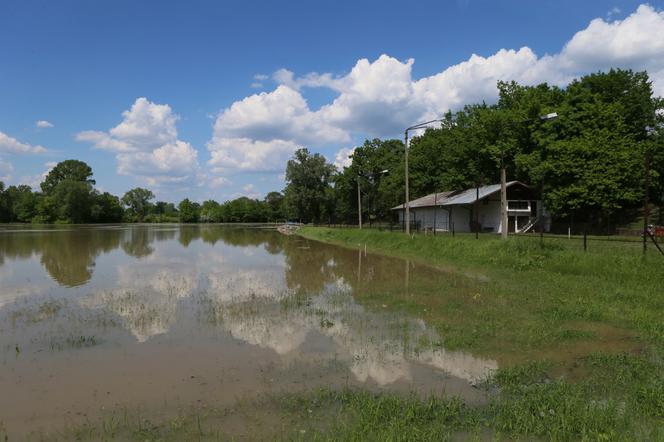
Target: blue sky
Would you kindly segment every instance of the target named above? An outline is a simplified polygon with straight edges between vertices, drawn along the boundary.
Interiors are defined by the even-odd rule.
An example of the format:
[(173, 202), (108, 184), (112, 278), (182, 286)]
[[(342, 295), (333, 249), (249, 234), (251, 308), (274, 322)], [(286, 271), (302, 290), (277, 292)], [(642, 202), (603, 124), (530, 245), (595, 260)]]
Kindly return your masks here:
[(118, 194), (138, 185), (152, 188), (160, 199), (176, 202), (187, 196), (200, 200), (213, 198), (221, 201), (243, 195), (261, 197), (269, 190), (282, 190), (285, 162), (296, 147), (306, 146), (342, 166), (352, 148), (368, 137), (399, 136), (405, 126), (479, 100), (496, 100), (495, 82), (500, 79), (532, 84), (544, 81), (562, 85), (578, 75), (614, 66), (649, 70), (657, 92), (664, 95), (664, 2), (600, 1), (422, 1), (418, 2), (376, 1), (44, 1), (17, 0), (0, 2), (0, 181), (37, 185), (54, 162), (69, 158), (82, 159), (92, 166), (99, 188)]

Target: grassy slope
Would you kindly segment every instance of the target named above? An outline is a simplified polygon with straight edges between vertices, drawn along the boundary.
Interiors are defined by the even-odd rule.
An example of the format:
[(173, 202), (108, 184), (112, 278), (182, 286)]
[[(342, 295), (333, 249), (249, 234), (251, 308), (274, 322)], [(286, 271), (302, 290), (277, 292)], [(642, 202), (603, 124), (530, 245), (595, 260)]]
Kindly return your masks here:
[[(351, 229), (302, 228), (299, 233), (304, 237), (351, 247), (357, 247), (427, 263), (471, 275), (476, 274), (487, 278), (488, 282), (476, 285), (476, 293), (469, 293), (473, 299), (457, 299), (463, 295), (431, 293), (429, 299), (417, 297), (408, 298), (413, 310), (421, 314), (421, 307), (435, 302), (438, 312), (429, 310), (426, 319), (434, 323), (445, 333), (447, 346), (465, 348), (488, 353), (500, 345), (502, 354), (512, 346), (515, 352), (537, 355), (535, 350), (569, 341), (580, 342), (584, 337), (617, 341), (629, 347), (629, 341), (664, 351), (664, 257), (651, 253), (645, 261), (639, 253), (638, 245), (615, 243), (594, 243), (588, 253), (570, 247), (567, 239), (546, 239), (542, 248), (536, 238), (511, 238), (506, 243), (495, 237), (486, 237), (476, 240), (471, 236), (416, 236), (412, 238), (396, 233)], [(459, 323), (449, 318), (463, 316)]]
[(346, 229), (302, 228), (299, 233), (304, 237), (350, 247), (357, 247), (432, 264), (470, 274), (481, 274), (489, 278), (471, 299), (461, 303), (455, 295), (432, 293), (395, 300), (399, 307), (422, 315), (423, 307), (429, 306), (425, 319), (440, 330), (447, 347), (465, 348), (512, 361), (512, 367), (501, 370), (492, 382), (501, 393), (489, 410), (481, 410), (484, 422), (496, 432), (511, 434), (533, 434), (557, 439), (663, 437), (664, 405), (664, 258), (653, 253), (644, 259), (632, 244), (597, 243), (586, 254), (565, 239), (547, 239), (542, 248), (536, 238), (511, 238), (507, 243), (493, 236), (476, 240), (471, 236), (416, 236), (411, 238), (399, 233)]

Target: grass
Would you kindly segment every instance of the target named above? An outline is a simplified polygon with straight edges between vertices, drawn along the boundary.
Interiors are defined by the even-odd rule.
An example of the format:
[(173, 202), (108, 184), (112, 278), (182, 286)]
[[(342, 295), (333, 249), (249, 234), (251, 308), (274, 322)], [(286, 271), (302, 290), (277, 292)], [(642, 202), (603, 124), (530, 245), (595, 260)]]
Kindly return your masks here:
[[(456, 291), (441, 282), (440, 289), (416, 286), (408, 296), (384, 290), (365, 295), (361, 302), (377, 306), (384, 305), (424, 317), (443, 336), (445, 348), (459, 348), (496, 357), (502, 367), (487, 384), (487, 389), (496, 392), (488, 409), (475, 409), (482, 427), (494, 435), (533, 436), (554, 440), (664, 440), (664, 258), (653, 253), (644, 258), (631, 243), (605, 242), (584, 252), (565, 238), (547, 238), (542, 246), (537, 239), (514, 237), (505, 242), (496, 237), (450, 236), (415, 236), (410, 238), (402, 234), (369, 230), (308, 228), (298, 231), (302, 237), (408, 259), (440, 268), (452, 275), (469, 275), (470, 282), (455, 283)], [(449, 429), (437, 428), (436, 437), (447, 438)], [(450, 431), (479, 431), (465, 424)], [(425, 426), (422, 433), (427, 439), (433, 428)]]
[(50, 343), (50, 349), (53, 351), (61, 351), (67, 349), (78, 349), (92, 347), (97, 345), (100, 343), (99, 339), (94, 336), (80, 335), (72, 335), (61, 338), (51, 338)]
[[(488, 405), (471, 407), (456, 397), (423, 396), (377, 393), (351, 388), (336, 390), (326, 388), (303, 393), (277, 393), (254, 400), (241, 400), (234, 407), (219, 408), (204, 406), (162, 421), (141, 418), (140, 413), (117, 413), (98, 422), (90, 422), (67, 429), (64, 433), (42, 439), (109, 440), (277, 440), (351, 441), (411, 441), (544, 439), (565, 441), (588, 440), (662, 440), (664, 436), (664, 382), (649, 358), (623, 355), (606, 356), (591, 355), (584, 363), (597, 367), (593, 374), (581, 383), (570, 383), (548, 377), (548, 363), (538, 362), (501, 370), (482, 386), (492, 398)], [(613, 388), (608, 392), (605, 388), (606, 377), (614, 380)]]
[(548, 347), (556, 348), (565, 342), (571, 346), (591, 341), (605, 347), (615, 346), (618, 350), (639, 349), (646, 345), (664, 353), (664, 323), (661, 319), (664, 306), (664, 258), (653, 254), (645, 259), (637, 253), (626, 253), (621, 242), (605, 246), (603, 250), (585, 252), (565, 247), (566, 239), (547, 239), (542, 247), (537, 239), (513, 238), (506, 242), (492, 236), (476, 240), (471, 236), (416, 236), (411, 238), (399, 233), (349, 229), (304, 228), (299, 231), (304, 237), (350, 247), (354, 247), (408, 259), (424, 264), (438, 266), (453, 275), (470, 275), (465, 281), (456, 277), (454, 286), (446, 286), (443, 277), (438, 288), (414, 280), (413, 296), (403, 296), (400, 290), (369, 293), (363, 301), (403, 309), (424, 318), (444, 335), (446, 348), (463, 348), (499, 357), (494, 350), (499, 348), (501, 354), (511, 353), (532, 358)]
[(29, 323), (36, 323), (52, 319), (57, 316), (63, 307), (63, 304), (55, 300), (49, 300), (40, 304), (36, 309), (32, 308), (25, 308), (14, 311), (10, 316), (10, 318), (14, 326), (17, 321), (22, 320)]

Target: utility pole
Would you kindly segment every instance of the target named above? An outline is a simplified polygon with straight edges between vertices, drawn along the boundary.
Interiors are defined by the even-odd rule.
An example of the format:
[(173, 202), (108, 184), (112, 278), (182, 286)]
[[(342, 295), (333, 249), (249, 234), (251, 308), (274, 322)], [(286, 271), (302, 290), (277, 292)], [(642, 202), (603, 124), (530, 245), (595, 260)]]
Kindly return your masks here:
[[(643, 241), (643, 255), (646, 256), (647, 250), (647, 242), (649, 222), (649, 211), (650, 173), (650, 149), (649, 140), (645, 140), (644, 161), (644, 203), (643, 214), (644, 218)], [(650, 137), (654, 135), (656, 131), (651, 127), (645, 127), (646, 137)]]
[(358, 209), (358, 223), (359, 229), (362, 229), (362, 217), (361, 198), (360, 181), (360, 177), (358, 174), (357, 181), (357, 189)]
[(479, 179), (476, 185), (476, 197), (474, 206), (475, 218), (475, 238), (479, 240), (479, 184)]
[(410, 233), (410, 218), (409, 195), (409, 176), (408, 153), (408, 133), (409, 129), (406, 129), (404, 138), (405, 156), (405, 222), (406, 234), (409, 235)]
[[(365, 174), (358, 173), (357, 178), (357, 190), (358, 212), (358, 223), (359, 229), (362, 229), (363, 224), (362, 221), (362, 213), (361, 194), (360, 179), (363, 177), (367, 178), (372, 186), (375, 185), (375, 177), (376, 175), (380, 176), (389, 172), (388, 168), (373, 174), (374, 178), (373, 179)], [(368, 209), (369, 211), (369, 215), (371, 215), (371, 202), (370, 200)], [(371, 226), (371, 216), (369, 220), (370, 222), (370, 228)]]
[(508, 222), (507, 199), (506, 174), (505, 166), (503, 159), (503, 155), (501, 152), (501, 238), (505, 241), (508, 237)]
[(404, 135), (405, 161), (405, 212), (406, 234), (410, 234), (410, 216), (409, 193), (409, 171), (408, 158), (409, 144), (408, 146), (409, 138), (408, 133), (410, 130), (423, 129), (433, 123), (439, 122), (443, 122), (443, 119), (436, 119), (414, 125), (406, 129)]
[(437, 192), (435, 192), (434, 195), (434, 204), (433, 223), (433, 234), (435, 237), (436, 233), (436, 222), (437, 202)]

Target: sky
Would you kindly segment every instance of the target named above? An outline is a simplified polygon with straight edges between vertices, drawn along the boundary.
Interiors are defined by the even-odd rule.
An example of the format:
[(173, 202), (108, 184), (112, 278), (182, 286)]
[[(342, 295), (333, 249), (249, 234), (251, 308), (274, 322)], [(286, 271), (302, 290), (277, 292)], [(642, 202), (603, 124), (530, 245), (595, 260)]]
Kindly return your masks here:
[(78, 158), (92, 166), (98, 189), (119, 195), (136, 186), (152, 189), (159, 199), (178, 203), (183, 198), (224, 201), (242, 196), (262, 199), (268, 191), (283, 190), (286, 161), (300, 146), (324, 155), (339, 168), (349, 163), (348, 155), (366, 139), (400, 137), (406, 127), (472, 103), (497, 101), (497, 80), (514, 80), (523, 84), (547, 83), (563, 86), (581, 75), (615, 67), (649, 71), (656, 95), (664, 96), (664, 0), (650, 2), (558, 0), (554, 2), (447, 0), (409, 2), (388, 0), (189, 1), (107, 0), (0, 0), (0, 182), (38, 187), (46, 173), (59, 161)]

